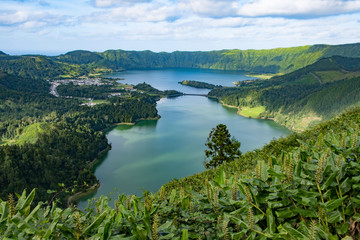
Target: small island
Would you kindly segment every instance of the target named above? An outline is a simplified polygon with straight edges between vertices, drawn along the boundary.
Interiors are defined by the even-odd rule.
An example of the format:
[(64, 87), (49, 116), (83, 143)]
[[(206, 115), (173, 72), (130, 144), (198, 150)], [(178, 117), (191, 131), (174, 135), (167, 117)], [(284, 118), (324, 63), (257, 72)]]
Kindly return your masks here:
[(220, 85), (216, 85), (204, 82), (189, 80), (184, 80), (180, 82), (179, 83), (179, 84), (192, 87), (196, 88), (200, 88), (211, 89), (223, 87)]

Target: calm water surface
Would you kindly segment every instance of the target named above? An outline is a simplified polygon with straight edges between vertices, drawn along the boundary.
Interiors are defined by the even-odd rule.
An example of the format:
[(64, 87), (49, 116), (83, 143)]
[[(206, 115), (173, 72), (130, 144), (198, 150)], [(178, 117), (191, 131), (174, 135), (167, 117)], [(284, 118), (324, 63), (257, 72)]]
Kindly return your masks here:
[[(161, 99), (156, 106), (162, 119), (157, 120), (141, 121), (133, 126), (122, 125), (111, 130), (107, 136), (112, 145), (112, 149), (107, 154), (102, 162), (95, 170), (95, 174), (102, 184), (96, 193), (80, 200), (79, 207), (84, 209), (88, 199), (102, 195), (108, 195), (116, 190), (116, 193), (134, 194), (141, 195), (143, 190), (156, 191), (165, 183), (172, 179), (187, 176), (204, 170), (203, 163), (204, 158), (205, 142), (211, 129), (220, 123), (226, 124), (231, 134), (241, 142), (241, 151), (245, 152), (252, 149), (259, 148), (272, 139), (288, 135), (290, 131), (269, 120), (261, 120), (244, 118), (236, 114), (236, 109), (224, 107), (216, 101), (204, 97), (190, 96), (184, 96), (170, 99)], [(232, 82), (250, 79), (239, 72), (224, 72), (204, 70), (173, 70), (150, 70), (123, 72), (112, 76), (126, 78), (122, 82), (134, 84), (146, 82), (161, 90), (173, 89), (187, 93), (207, 93), (208, 90), (182, 86), (176, 82), (184, 80), (191, 80), (202, 81), (225, 86), (231, 86)]]

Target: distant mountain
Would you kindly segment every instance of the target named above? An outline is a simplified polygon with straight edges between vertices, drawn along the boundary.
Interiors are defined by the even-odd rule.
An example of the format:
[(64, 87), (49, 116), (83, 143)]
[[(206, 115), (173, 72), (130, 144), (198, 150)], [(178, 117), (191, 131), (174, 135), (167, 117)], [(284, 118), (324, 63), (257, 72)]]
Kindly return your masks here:
[(148, 51), (137, 51), (109, 50), (102, 53), (94, 53), (86, 51), (78, 51), (72, 52), (56, 57), (57, 60), (64, 61), (68, 63), (81, 64), (93, 64), (94, 66), (108, 68), (113, 70), (134, 69), (165, 68), (200, 68), (226, 70), (235, 70), (259, 73), (275, 73), (282, 72), (287, 73), (301, 68), (313, 63), (323, 57), (338, 55), (349, 57), (360, 57), (360, 44), (350, 44), (346, 45), (339, 45), (335, 46), (327, 45), (320, 45), (286, 48), (281, 48), (265, 50), (230, 50), (199, 52), (183, 52), (179, 51), (170, 53), (163, 52), (159, 53)]
[(103, 58), (103, 57), (96, 53), (88, 51), (81, 50), (77, 50), (75, 51), (69, 52), (65, 54), (61, 55), (55, 58), (63, 62), (64, 62), (76, 64), (88, 64), (101, 61)]
[(265, 50), (227, 50), (202, 52), (200, 51), (194, 52), (178, 51), (170, 53), (163, 52), (157, 53), (150, 51), (136, 51), (110, 50), (100, 53), (81, 50), (74, 51), (61, 55), (53, 57), (37, 56), (16, 56), (0, 55), (0, 70), (26, 77), (44, 78), (65, 77), (77, 77), (75, 76), (98, 74), (129, 69), (150, 69), (173, 68), (197, 68), (227, 70), (234, 70), (255, 73), (288, 73), (300, 69), (313, 63), (322, 58), (337, 55), (347, 57), (360, 57), (360, 42), (355, 44), (337, 45), (319, 45), (285, 48), (280, 48)]
[(7, 55), (7, 54), (1, 51), (0, 50), (0, 55)]
[(267, 118), (271, 118), (284, 125), (295, 130), (302, 130), (318, 122), (332, 118), (346, 109), (351, 107), (360, 105), (360, 58), (350, 58), (337, 56), (321, 59), (315, 63), (293, 72), (282, 76), (274, 77), (269, 80), (260, 80), (245, 82), (240, 82), (239, 87), (214, 89), (208, 94), (219, 99), (226, 104), (236, 106), (240, 108), (240, 114), (242, 114), (242, 109), (262, 109), (258, 117)]

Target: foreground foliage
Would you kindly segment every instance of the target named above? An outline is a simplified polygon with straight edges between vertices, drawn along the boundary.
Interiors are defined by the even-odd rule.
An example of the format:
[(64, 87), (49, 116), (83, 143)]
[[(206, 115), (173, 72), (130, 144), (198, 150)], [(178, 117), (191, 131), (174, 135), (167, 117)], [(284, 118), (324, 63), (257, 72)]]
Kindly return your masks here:
[(72, 239), (343, 239), (359, 239), (360, 235), (360, 164), (359, 160), (360, 150), (359, 138), (360, 112), (359, 108), (340, 116), (335, 120), (320, 125), (310, 131), (273, 142), (262, 149), (245, 154), (237, 161), (226, 163), (215, 169), (165, 185), (155, 194), (145, 192), (143, 197), (119, 195), (114, 201), (114, 208), (108, 206), (111, 199), (103, 196), (95, 201), (84, 212), (74, 208), (61, 209), (53, 205), (31, 205), (35, 193), (35, 189), (28, 195), (24, 192), (16, 201), (12, 195), (0, 201), (0, 237), (11, 239), (59, 239), (63, 238)]

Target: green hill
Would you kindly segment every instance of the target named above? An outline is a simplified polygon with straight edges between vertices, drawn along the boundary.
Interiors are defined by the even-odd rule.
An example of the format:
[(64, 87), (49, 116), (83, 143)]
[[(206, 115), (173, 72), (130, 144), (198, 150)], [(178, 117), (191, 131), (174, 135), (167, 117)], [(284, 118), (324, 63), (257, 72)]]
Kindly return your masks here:
[[(34, 189), (28, 196), (25, 192), (16, 198), (11, 194), (8, 199), (0, 200), (0, 234), (1, 238), (87, 239), (274, 239), (357, 239), (359, 235), (360, 205), (359, 163), (360, 149), (359, 137), (360, 107), (340, 116), (333, 120), (319, 125), (301, 134), (294, 134), (286, 138), (274, 141), (260, 149), (249, 152), (232, 162), (224, 164), (217, 168), (165, 184), (156, 194), (144, 192), (144, 197), (119, 195), (111, 199), (103, 196), (84, 211), (73, 208), (60, 209), (54, 204), (31, 204), (36, 194)], [(114, 208), (108, 206), (110, 202), (114, 202)]]
[(311, 64), (324, 57), (330, 57), (336, 55), (347, 57), (360, 57), (360, 43), (340, 45), (318, 45), (287, 48), (280, 48), (264, 50), (227, 50), (202, 52), (200, 51), (194, 52), (178, 51), (170, 53), (163, 52), (157, 53), (150, 51), (140, 51), (108, 50), (104, 52), (93, 52), (80, 50), (74, 51), (54, 57), (38, 56), (16, 56), (0, 55), (0, 70), (6, 72), (24, 77), (43, 78), (66, 77), (72, 77), (105, 73), (129, 69), (179, 68), (199, 68), (225, 70), (234, 70), (255, 73), (288, 73)]
[[(327, 45), (320, 45), (262, 50), (227, 50), (203, 52), (183, 52), (179, 51), (170, 53), (160, 52), (162, 53), (156, 53), (149, 51), (137, 51), (109, 50), (102, 53), (94, 53), (79, 51), (73, 52), (57, 57), (58, 60), (71, 59), (76, 55), (76, 59), (70, 63), (93, 63), (113, 70), (132, 69), (165, 68), (201, 68), (227, 70), (236, 70), (248, 72), (263, 73), (268, 73), (289, 72), (306, 66), (313, 63), (324, 56), (329, 56), (338, 55), (352, 57), (360, 57), (360, 44), (349, 44), (347, 45), (339, 45), (335, 46)], [(102, 57), (100, 59), (96, 55)]]
[(333, 57), (321, 59), (315, 63), (293, 72), (282, 76), (274, 77), (269, 80), (260, 80), (239, 82), (239, 87), (227, 88), (218, 88), (211, 91), (209, 95), (217, 98), (225, 104), (239, 107), (239, 114), (247, 115), (241, 110), (249, 111), (249, 109), (263, 107), (258, 116), (264, 118), (270, 118), (294, 130), (303, 130), (315, 123), (332, 118), (341, 113), (346, 109), (360, 105), (360, 58)]

